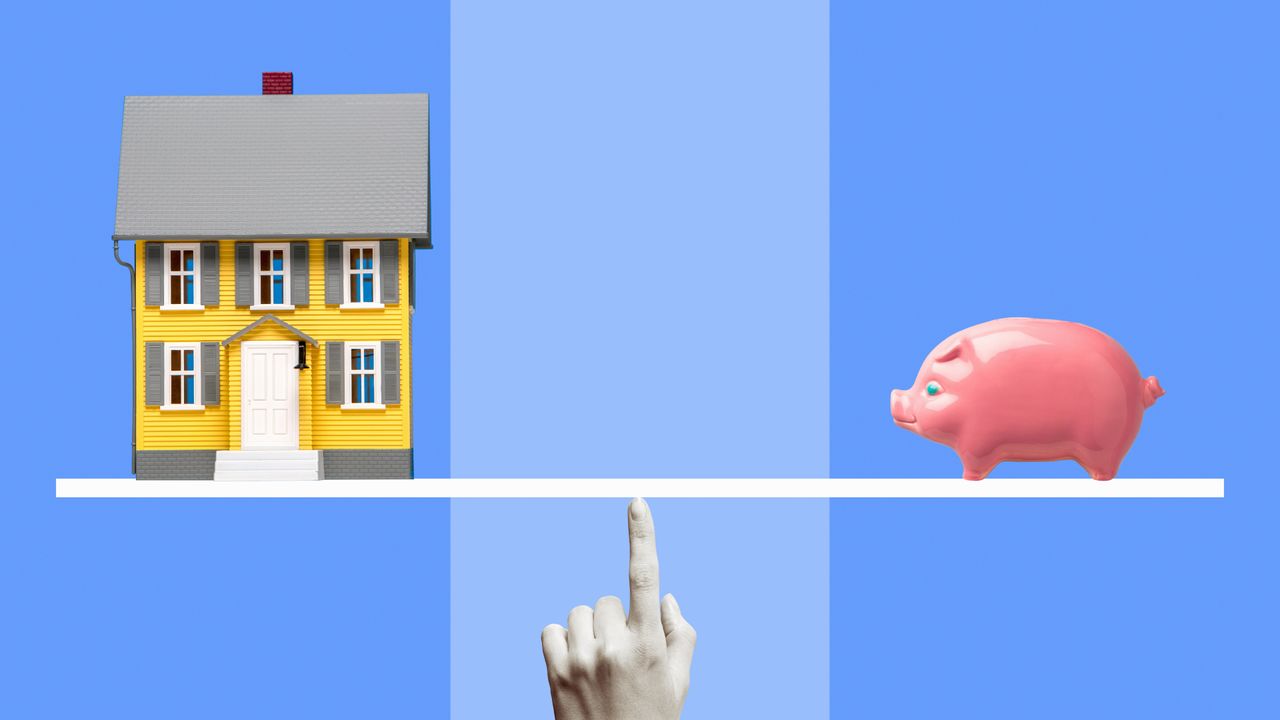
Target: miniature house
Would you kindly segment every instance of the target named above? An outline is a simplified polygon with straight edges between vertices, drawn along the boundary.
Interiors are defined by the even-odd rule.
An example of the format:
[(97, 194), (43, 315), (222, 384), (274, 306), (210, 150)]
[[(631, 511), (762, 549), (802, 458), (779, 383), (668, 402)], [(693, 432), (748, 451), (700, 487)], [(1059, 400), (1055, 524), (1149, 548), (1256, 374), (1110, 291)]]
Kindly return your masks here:
[(263, 95), (126, 97), (125, 101), (114, 241), (128, 240), (134, 241), (134, 460), (137, 479), (238, 479), (407, 478), (413, 476), (411, 319), (413, 314), (415, 250), (429, 248), (428, 101), (426, 94), (293, 95), (290, 73), (263, 73)]

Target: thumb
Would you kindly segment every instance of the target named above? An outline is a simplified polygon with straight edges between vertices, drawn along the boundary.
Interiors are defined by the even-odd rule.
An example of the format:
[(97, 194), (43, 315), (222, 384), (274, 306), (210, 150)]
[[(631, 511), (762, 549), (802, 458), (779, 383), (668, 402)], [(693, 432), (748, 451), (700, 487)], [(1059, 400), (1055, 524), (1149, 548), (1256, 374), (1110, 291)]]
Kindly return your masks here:
[(684, 618), (674, 596), (667, 593), (661, 604), (661, 620), (666, 640), (668, 661), (682, 692), (687, 691), (689, 684), (690, 668), (696, 643), (696, 631)]

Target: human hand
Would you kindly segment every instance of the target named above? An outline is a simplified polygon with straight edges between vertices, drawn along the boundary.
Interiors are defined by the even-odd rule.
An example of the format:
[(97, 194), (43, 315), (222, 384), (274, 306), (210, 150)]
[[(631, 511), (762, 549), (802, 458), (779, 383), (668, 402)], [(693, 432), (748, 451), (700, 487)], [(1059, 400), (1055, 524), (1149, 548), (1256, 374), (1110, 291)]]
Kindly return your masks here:
[(694, 628), (684, 619), (672, 594), (659, 599), (659, 572), (652, 517), (646, 502), (638, 497), (631, 502), (628, 511), (630, 538), (630, 616), (625, 615), (620, 599), (612, 595), (600, 598), (593, 609), (584, 605), (573, 608), (568, 617), (568, 629), (556, 624), (545, 627), (541, 636), (556, 720), (676, 720), (680, 715), (689, 686), (690, 666), (696, 640)]

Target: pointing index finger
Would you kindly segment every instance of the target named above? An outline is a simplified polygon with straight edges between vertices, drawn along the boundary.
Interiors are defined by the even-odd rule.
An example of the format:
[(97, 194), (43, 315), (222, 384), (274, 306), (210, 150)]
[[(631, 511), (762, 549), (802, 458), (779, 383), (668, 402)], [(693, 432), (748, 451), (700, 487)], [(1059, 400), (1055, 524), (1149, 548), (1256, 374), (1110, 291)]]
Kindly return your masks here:
[(630, 610), (627, 624), (633, 629), (650, 629), (660, 627), (659, 572), (652, 516), (647, 504), (642, 498), (635, 498), (630, 503), (628, 512), (630, 547), (630, 568), (629, 573), (630, 595)]

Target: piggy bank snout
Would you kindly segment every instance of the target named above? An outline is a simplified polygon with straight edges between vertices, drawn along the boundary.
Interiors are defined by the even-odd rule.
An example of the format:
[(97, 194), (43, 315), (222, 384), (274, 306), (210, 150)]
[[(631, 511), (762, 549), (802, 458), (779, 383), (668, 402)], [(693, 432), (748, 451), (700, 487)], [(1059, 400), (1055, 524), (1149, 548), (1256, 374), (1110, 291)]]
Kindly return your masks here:
[(908, 394), (904, 391), (895, 389), (891, 391), (891, 415), (895, 421), (903, 423), (914, 423), (917, 419), (912, 409)]

